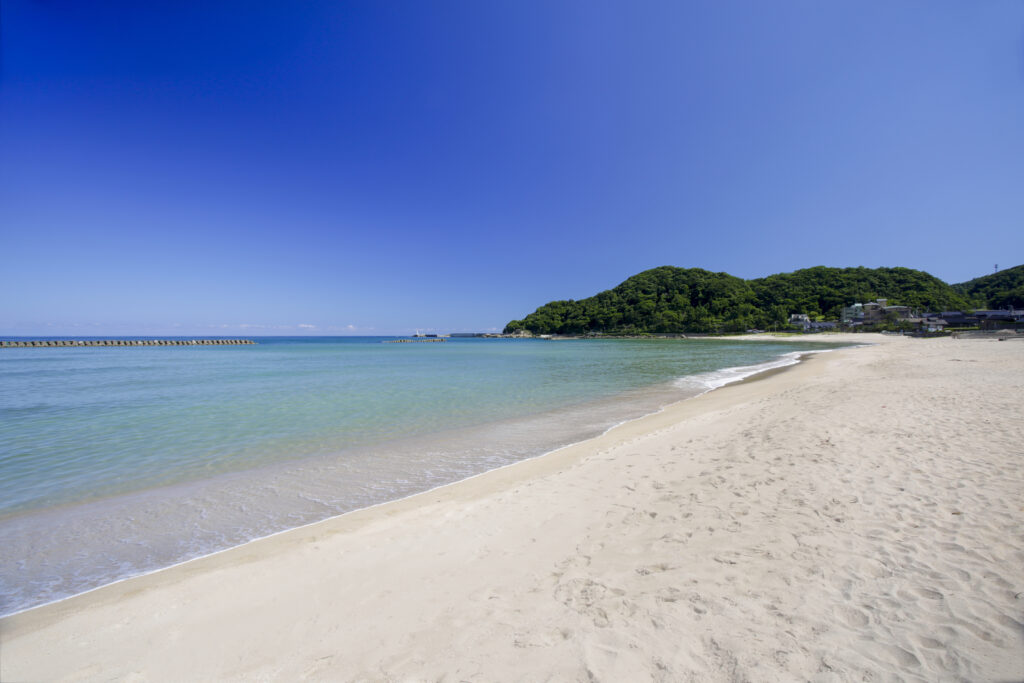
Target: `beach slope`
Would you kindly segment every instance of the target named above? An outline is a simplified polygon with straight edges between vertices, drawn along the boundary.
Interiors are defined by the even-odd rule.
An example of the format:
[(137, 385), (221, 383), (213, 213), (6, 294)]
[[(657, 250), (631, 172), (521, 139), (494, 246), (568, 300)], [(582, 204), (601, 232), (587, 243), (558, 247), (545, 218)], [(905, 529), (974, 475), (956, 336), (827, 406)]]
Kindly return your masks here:
[(307, 527), (0, 620), (0, 680), (366, 679), (371, 680), (1023, 680), (1024, 661), (1024, 343), (1018, 341), (882, 338), (876, 346), (818, 354), (798, 366), (703, 395), (561, 451), (418, 496)]

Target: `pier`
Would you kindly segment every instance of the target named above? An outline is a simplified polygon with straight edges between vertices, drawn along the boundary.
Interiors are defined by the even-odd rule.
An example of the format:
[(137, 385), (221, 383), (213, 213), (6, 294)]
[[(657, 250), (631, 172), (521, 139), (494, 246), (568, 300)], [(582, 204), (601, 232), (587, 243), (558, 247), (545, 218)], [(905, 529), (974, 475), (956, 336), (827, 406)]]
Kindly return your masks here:
[(382, 343), (418, 343), (441, 342), (448, 341), (444, 338), (416, 338), (412, 339), (383, 340)]
[(63, 339), (61, 340), (32, 340), (0, 341), (0, 348), (53, 347), (105, 347), (170, 346), (198, 346), (221, 345), (251, 345), (257, 343), (249, 339), (106, 339), (98, 340), (94, 339), (84, 340)]

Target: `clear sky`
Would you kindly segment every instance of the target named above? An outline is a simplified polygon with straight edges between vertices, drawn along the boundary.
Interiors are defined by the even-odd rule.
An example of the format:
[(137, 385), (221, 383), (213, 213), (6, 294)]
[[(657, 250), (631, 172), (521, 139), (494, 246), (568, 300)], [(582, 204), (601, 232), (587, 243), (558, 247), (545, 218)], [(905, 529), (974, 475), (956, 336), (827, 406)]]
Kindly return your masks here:
[(749, 278), (811, 266), (908, 266), (954, 283), (1024, 262), (1024, 3), (1019, 0), (603, 2), (508, 1), (92, 2), (5, 0), (0, 11), (0, 334), (374, 334), (495, 329), (552, 299), (584, 298), (655, 265), (699, 267)]

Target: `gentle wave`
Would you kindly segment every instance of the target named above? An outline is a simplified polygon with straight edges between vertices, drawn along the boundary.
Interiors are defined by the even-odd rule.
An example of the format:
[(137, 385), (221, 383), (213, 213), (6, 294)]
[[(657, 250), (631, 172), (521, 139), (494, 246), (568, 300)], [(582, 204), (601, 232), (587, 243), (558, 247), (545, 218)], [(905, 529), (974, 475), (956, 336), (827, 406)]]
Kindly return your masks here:
[(797, 364), (804, 355), (829, 352), (834, 349), (812, 349), (786, 353), (773, 360), (753, 365), (731, 367), (676, 379), (678, 387), (690, 387), (694, 386), (703, 387), (708, 391), (741, 381), (760, 373)]

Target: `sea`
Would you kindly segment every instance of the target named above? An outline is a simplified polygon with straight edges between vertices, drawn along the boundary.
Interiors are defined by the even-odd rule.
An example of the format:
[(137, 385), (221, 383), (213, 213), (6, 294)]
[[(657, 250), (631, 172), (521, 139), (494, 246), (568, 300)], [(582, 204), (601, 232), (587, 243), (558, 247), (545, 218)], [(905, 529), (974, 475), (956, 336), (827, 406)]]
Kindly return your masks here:
[(616, 425), (765, 370), (796, 363), (802, 353), (836, 347), (818, 342), (730, 341), (689, 339), (611, 339), (561, 340), (453, 338), (433, 343), (392, 343), (385, 337), (272, 337), (242, 346), (0, 348), (0, 615), (7, 615), (338, 515), (416, 494), (597, 436)]

